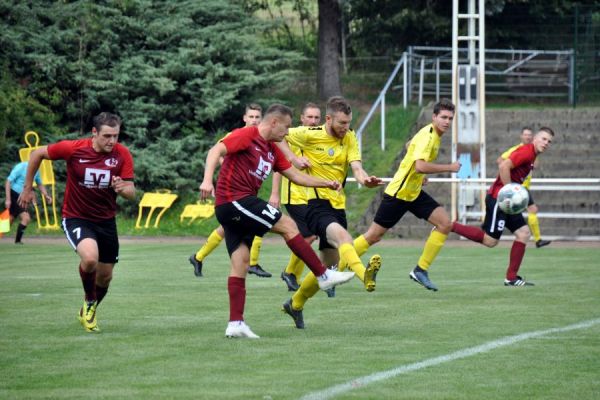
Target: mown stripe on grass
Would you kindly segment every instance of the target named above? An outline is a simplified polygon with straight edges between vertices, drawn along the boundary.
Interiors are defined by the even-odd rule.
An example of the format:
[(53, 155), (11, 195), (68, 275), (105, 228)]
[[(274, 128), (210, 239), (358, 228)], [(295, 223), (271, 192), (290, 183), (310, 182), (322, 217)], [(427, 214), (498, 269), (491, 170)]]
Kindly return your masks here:
[(524, 333), (519, 335), (509, 336), (485, 343), (481, 345), (460, 350), (452, 353), (401, 366), (388, 370), (379, 372), (362, 377), (318, 391), (309, 393), (301, 397), (301, 400), (320, 400), (329, 399), (341, 394), (369, 385), (376, 382), (386, 380), (407, 373), (434, 366), (486, 352), (502, 347), (508, 346), (519, 342), (552, 334), (568, 332), (569, 331), (589, 328), (600, 323), (600, 318), (585, 321), (575, 324), (562, 327)]

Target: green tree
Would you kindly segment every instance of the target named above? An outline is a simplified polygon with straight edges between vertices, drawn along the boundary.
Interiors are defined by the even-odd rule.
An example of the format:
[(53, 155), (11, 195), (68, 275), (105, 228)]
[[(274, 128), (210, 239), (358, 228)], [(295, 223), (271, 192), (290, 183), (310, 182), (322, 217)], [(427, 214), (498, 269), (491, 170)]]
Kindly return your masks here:
[(83, 134), (89, 131), (91, 118), (100, 111), (116, 111), (124, 120), (121, 140), (131, 147), (136, 163), (137, 182), (142, 189), (162, 188), (195, 190), (206, 150), (213, 140), (213, 132), (227, 129), (238, 123), (245, 103), (262, 100), (254, 98), (256, 90), (288, 84), (299, 54), (264, 45), (259, 37), (266, 25), (243, 10), (241, 2), (235, 0), (177, 1), (170, 2), (149, 0), (94, 1), (88, 0), (61, 2), (38, 0), (27, 2), (0, 0), (0, 29), (3, 33), (0, 43), (0, 59), (32, 98), (55, 113), (59, 124), (69, 130)]

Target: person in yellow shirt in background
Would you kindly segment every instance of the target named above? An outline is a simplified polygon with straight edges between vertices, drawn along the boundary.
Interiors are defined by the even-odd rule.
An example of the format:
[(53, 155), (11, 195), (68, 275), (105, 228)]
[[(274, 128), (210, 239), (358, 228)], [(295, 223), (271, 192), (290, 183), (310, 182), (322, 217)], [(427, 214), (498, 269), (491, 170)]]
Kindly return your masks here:
[(365, 253), (369, 247), (381, 240), (384, 234), (398, 222), (407, 211), (419, 218), (426, 220), (434, 226), (426, 242), (422, 253), (415, 268), (409, 273), (409, 278), (430, 290), (435, 291), (439, 289), (429, 279), (428, 270), (444, 244), (452, 226), (450, 219), (444, 208), (422, 189), (427, 174), (451, 172), (458, 172), (460, 168), (460, 163), (442, 164), (433, 163), (437, 158), (442, 136), (450, 127), (455, 113), (455, 106), (448, 99), (443, 99), (434, 105), (432, 123), (422, 128), (412, 139), (408, 145), (407, 152), (392, 180), (386, 187), (384, 196), (372, 223), (366, 232), (354, 240), (354, 246), (359, 256)]
[[(194, 268), (194, 274), (198, 277), (202, 277), (203, 260), (217, 248), (224, 238), (224, 229), (220, 224), (216, 229), (212, 231), (206, 241), (197, 252), (189, 257), (189, 261)], [(250, 274), (254, 274), (260, 277), (272, 277), (271, 273), (263, 269), (258, 263), (259, 256), (262, 243), (262, 237), (256, 236), (253, 241), (250, 254), (250, 266), (248, 272)], [(251, 126), (258, 126), (262, 119), (262, 108), (259, 104), (251, 103), (246, 106), (243, 118), (246, 127)]]
[[(286, 138), (287, 143), (302, 150), (303, 157), (297, 158), (286, 145), (281, 146), (287, 157), (302, 167), (306, 167), (305, 172), (310, 175), (328, 180), (344, 181), (350, 167), (358, 183), (369, 188), (379, 187), (383, 182), (375, 176), (369, 176), (362, 166), (361, 158), (356, 137), (350, 126), (352, 119), (352, 111), (348, 102), (343, 97), (332, 97), (327, 101), (325, 122), (322, 126), (291, 130)], [(346, 208), (346, 199), (343, 189), (339, 191), (321, 188), (311, 188), (307, 190), (308, 202), (306, 213), (306, 221), (310, 230), (319, 237), (319, 248), (324, 264), (330, 266), (340, 263), (340, 269), (348, 267), (357, 275), (369, 292), (375, 290), (375, 277), (381, 265), (381, 257), (377, 255), (372, 256), (366, 269), (354, 248), (351, 235), (347, 232)], [(297, 329), (304, 329), (303, 308), (309, 298), (313, 297), (319, 288), (314, 273), (309, 273), (302, 282), (299, 288), (288, 301), (283, 304), (282, 310), (291, 316)]]
[[(272, 204), (276, 200), (285, 206), (287, 212), (297, 224), (300, 232), (308, 244), (312, 244), (316, 240), (317, 236), (312, 233), (308, 227), (306, 220), (307, 198), (307, 188), (293, 183), (279, 173), (275, 173), (273, 177), (273, 183), (270, 203)], [(304, 268), (304, 264), (299, 257), (292, 253), (287, 266), (281, 274), (281, 278), (286, 284), (289, 291), (296, 291), (299, 287), (298, 283)], [(314, 103), (308, 102), (303, 106), (300, 118), (301, 126), (294, 128), (290, 128), (289, 132), (291, 133), (297, 130), (303, 130), (307, 127), (313, 127), (318, 126), (321, 120), (321, 112), (319, 106)], [(292, 145), (289, 146), (296, 156), (302, 157), (302, 149)], [(326, 293), (336, 293), (331, 290)]]
[[(542, 240), (540, 231), (539, 220), (537, 216), (538, 208), (533, 199), (530, 189), (532, 174), (530, 174), (522, 184), (529, 192), (529, 201), (527, 209), (528, 214), (527, 223), (534, 237), (536, 247), (540, 248), (548, 245), (552, 242), (548, 240)], [(523, 127), (520, 136), (521, 143), (510, 148), (503, 153), (497, 160), (497, 164), (499, 165), (510, 156), (511, 153), (522, 146), (533, 142), (533, 130), (529, 127)], [(534, 168), (537, 167), (537, 158), (534, 164)]]

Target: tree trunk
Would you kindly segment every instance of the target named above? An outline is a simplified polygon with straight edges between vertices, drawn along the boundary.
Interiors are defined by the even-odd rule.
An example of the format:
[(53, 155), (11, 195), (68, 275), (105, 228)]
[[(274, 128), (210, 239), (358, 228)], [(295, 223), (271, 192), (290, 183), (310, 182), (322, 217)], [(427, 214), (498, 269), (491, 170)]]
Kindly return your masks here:
[(341, 11), (338, 0), (318, 0), (319, 24), (318, 63), (318, 74), (317, 78), (318, 88), (318, 94), (321, 99), (326, 99), (332, 96), (341, 95), (339, 60), (340, 31)]

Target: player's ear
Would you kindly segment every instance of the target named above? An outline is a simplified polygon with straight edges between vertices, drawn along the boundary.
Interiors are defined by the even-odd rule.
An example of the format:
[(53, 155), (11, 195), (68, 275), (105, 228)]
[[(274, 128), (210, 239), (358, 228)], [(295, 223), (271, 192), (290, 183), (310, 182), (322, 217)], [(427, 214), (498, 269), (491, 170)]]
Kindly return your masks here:
[(95, 127), (92, 127), (92, 134), (93, 136), (97, 136), (98, 134), (98, 132)]

